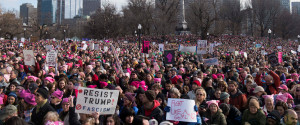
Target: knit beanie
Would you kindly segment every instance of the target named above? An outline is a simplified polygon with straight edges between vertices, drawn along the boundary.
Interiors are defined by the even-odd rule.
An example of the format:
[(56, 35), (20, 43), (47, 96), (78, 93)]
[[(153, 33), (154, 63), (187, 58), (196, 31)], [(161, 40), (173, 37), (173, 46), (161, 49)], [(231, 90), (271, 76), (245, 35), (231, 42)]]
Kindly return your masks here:
[(48, 90), (45, 88), (40, 88), (37, 90), (37, 94), (38, 92), (44, 99), (48, 99)]
[(280, 117), (280, 113), (276, 110), (274, 110), (267, 115), (267, 119), (270, 118), (274, 120), (279, 123), (281, 118)]
[(153, 90), (149, 90), (145, 92), (146, 98), (150, 101), (154, 101), (156, 96), (154, 91)]
[(229, 98), (230, 95), (226, 92), (222, 92), (220, 96), (220, 100), (222, 101), (228, 98)]

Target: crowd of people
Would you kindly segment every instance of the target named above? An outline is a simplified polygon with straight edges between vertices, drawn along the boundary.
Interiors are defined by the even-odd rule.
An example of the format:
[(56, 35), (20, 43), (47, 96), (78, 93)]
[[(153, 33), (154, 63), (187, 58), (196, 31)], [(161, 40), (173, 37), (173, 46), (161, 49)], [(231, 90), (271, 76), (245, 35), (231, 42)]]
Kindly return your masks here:
[[(213, 124), (222, 125), (282, 125), (298, 125), (300, 114), (300, 92), (299, 77), (300, 71), (298, 67), (300, 61), (297, 54), (298, 42), (279, 39), (273, 39), (243, 36), (234, 36), (226, 35), (218, 37), (208, 36), (208, 43), (220, 43), (214, 47), (213, 52), (201, 55), (191, 52), (178, 52), (179, 45), (190, 46), (196, 46), (199, 37), (191, 35), (189, 36), (168, 36), (158, 37), (144, 36), (143, 40), (151, 41), (150, 49), (148, 54), (142, 54), (136, 38), (132, 37), (93, 41), (64, 41), (42, 40), (37, 42), (6, 40), (1, 40), (0, 67), (0, 124), (7, 125), (48, 125), (52, 124), (77, 125), (200, 125), (209, 125)], [(115, 114), (103, 115), (99, 111), (91, 114), (76, 113), (75, 108), (78, 91), (76, 86), (98, 89), (119, 90), (119, 94)], [(167, 104), (169, 98), (187, 99), (196, 101), (194, 108), (198, 122), (188, 122), (167, 120), (166, 115), (172, 107)], [(175, 64), (165, 64), (163, 52), (159, 50), (158, 44), (164, 44), (164, 50), (176, 50)], [(48, 45), (52, 45), (58, 53), (55, 66), (48, 66), (46, 59)], [(35, 65), (25, 65), (23, 50), (33, 50), (34, 54)], [(277, 65), (272, 64), (274, 60), (270, 61), (267, 54), (282, 52), (282, 61)], [(218, 65), (206, 65), (203, 59), (218, 58)], [(84, 44), (93, 44), (99, 44), (100, 49), (90, 48), (83, 49)]]

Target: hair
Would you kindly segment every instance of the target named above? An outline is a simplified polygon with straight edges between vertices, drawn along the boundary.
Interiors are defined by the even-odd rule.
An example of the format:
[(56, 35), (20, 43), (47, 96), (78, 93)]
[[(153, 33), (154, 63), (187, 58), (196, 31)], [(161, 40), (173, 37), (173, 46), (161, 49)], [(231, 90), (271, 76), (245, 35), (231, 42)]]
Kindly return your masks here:
[(120, 114), (120, 119), (125, 123), (127, 115), (128, 116), (133, 116), (134, 118), (135, 114), (135, 111), (130, 107), (124, 107)]
[(276, 110), (278, 106), (282, 106), (285, 111), (288, 109), (288, 105), (284, 102), (280, 101), (278, 101), (275, 106), (275, 110)]
[(170, 93), (173, 93), (178, 96), (179, 99), (181, 96), (181, 94), (179, 90), (175, 87), (174, 87), (170, 89)]
[(149, 120), (149, 118), (141, 115), (137, 115), (139, 116), (135, 116), (133, 121), (132, 124), (133, 125), (138, 125), (142, 123), (143, 123), (143, 119)]
[(229, 85), (230, 84), (234, 84), (235, 88), (236, 87), (238, 86), (237, 82), (231, 80), (231, 81), (228, 82), (228, 87)]
[[(68, 84), (68, 80), (64, 78), (60, 78), (57, 83), (56, 85), (56, 89), (64, 90), (63, 89), (63, 88), (60, 88), (59, 83), (62, 81), (64, 81), (66, 85), (65, 86)], [(64, 88), (65, 90), (66, 88), (67, 87)]]
[(297, 98), (297, 93), (296, 92), (297, 88), (300, 88), (300, 84), (298, 84), (294, 86), (291, 90), (291, 92), (294, 96), (294, 98)]
[[(221, 92), (228, 92), (228, 86), (226, 82), (224, 81), (219, 81), (218, 84), (218, 88), (220, 88)], [(224, 86), (225, 86), (225, 91), (224, 91), (219, 87)]]
[(120, 119), (117, 114), (112, 114), (114, 115), (109, 115), (105, 116), (103, 123), (106, 124), (107, 124), (107, 119), (110, 117), (112, 117), (115, 123), (115, 125), (120, 125), (121, 121), (120, 123)]
[(207, 77), (203, 79), (205, 80), (202, 81), (202, 87), (205, 88), (206, 88), (207, 84), (208, 81), (212, 79), (211, 77)]
[(29, 124), (24, 121), (24, 120), (17, 116), (14, 116), (10, 118), (5, 122), (5, 124), (10, 125), (27, 125)]
[(295, 111), (300, 110), (300, 104), (299, 104), (295, 106), (294, 109)]
[(58, 113), (54, 111), (51, 111), (47, 113), (44, 117), (44, 123), (48, 122), (49, 121), (53, 122), (61, 120), (59, 118), (59, 114)]
[[(206, 99), (207, 95), (206, 94), (206, 90), (205, 92), (204, 88), (200, 87), (196, 89), (195, 95), (197, 95), (198, 91), (203, 93), (204, 95), (203, 94), (204, 97), (204, 101)], [(195, 103), (198, 107), (200, 104), (200, 103), (197, 99), (196, 97), (195, 99)]]

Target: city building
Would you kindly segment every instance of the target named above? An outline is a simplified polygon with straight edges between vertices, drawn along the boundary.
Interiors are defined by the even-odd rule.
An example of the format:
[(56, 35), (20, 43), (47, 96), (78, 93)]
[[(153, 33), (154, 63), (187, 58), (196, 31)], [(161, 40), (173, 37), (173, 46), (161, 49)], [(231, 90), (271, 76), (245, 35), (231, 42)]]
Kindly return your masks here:
[(292, 4), (292, 12), (293, 14), (297, 14), (300, 15), (300, 2), (292, 2), (291, 6)]
[(61, 24), (63, 19), (64, 19), (65, 15), (65, 0), (38, 0), (38, 17), (38, 21), (40, 25), (46, 25)]
[(86, 15), (91, 15), (97, 11), (97, 9), (101, 7), (101, 0), (83, 0), (83, 15), (88, 16)]
[(56, 20), (57, 18), (56, 23), (58, 24), (62, 24), (62, 22), (65, 18), (65, 0), (57, 0), (57, 5), (56, 18), (57, 16)]
[(280, 3), (282, 8), (287, 10), (290, 11), (290, 0), (280, 0)]
[(29, 3), (25, 3), (21, 5), (20, 8), (20, 17), (23, 21), (23, 23), (27, 25), (31, 25), (32, 22), (35, 17), (36, 19), (37, 9), (38, 8), (33, 8), (35, 7), (31, 4)]

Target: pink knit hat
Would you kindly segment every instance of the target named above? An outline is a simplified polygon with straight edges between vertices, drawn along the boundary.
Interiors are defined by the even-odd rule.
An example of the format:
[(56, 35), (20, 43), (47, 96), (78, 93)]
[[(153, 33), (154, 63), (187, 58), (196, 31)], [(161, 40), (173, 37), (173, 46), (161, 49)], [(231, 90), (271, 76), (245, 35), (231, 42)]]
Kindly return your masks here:
[(149, 90), (148, 89), (148, 86), (146, 85), (140, 85), (141, 88), (145, 91)]
[(97, 88), (97, 85), (88, 85), (87, 88)]
[(50, 77), (46, 77), (45, 80), (50, 81), (48, 82), (53, 83), (55, 80), (54, 79)]
[(140, 82), (138, 81), (132, 81), (130, 85), (132, 86), (136, 86), (134, 87), (139, 88), (139, 86)]
[(36, 103), (35, 99), (35, 95), (33, 94), (31, 94), (29, 95), (24, 98), (25, 102), (34, 106), (38, 104)]
[(288, 98), (289, 97), (285, 94), (278, 94), (276, 98), (276, 100), (279, 100), (286, 103)]
[(161, 78), (154, 78), (154, 82), (158, 82), (156, 81), (161, 82)]
[(217, 79), (218, 78), (216, 74), (212, 74), (212, 78), (215, 79)]
[(263, 95), (261, 96), (265, 99), (271, 98), (270, 99), (274, 100), (274, 95), (273, 94), (271, 95)]
[(146, 85), (145, 81), (140, 81), (139, 85)]
[(53, 79), (55, 75), (53, 72), (49, 73), (48, 75), (52, 76)]
[(28, 79), (33, 79), (31, 80), (35, 81), (39, 78), (38, 77), (32, 76), (28, 76)]
[(208, 106), (209, 108), (211, 104), (215, 104), (218, 108), (218, 103), (221, 101), (218, 100), (210, 100), (212, 101), (207, 101)]
[(69, 99), (67, 98), (63, 98), (62, 104), (63, 103), (68, 103), (69, 101)]
[(54, 96), (60, 99), (62, 99), (64, 92), (59, 90), (57, 90), (51, 94), (53, 95), (51, 96)]
[(107, 86), (109, 84), (106, 82), (100, 81), (99, 84), (100, 82), (100, 87), (103, 88)]
[(31, 93), (29, 89), (25, 90), (26, 89), (23, 89), (19, 90), (19, 96), (20, 98), (24, 98), (30, 95)]

